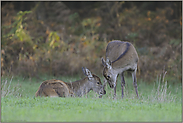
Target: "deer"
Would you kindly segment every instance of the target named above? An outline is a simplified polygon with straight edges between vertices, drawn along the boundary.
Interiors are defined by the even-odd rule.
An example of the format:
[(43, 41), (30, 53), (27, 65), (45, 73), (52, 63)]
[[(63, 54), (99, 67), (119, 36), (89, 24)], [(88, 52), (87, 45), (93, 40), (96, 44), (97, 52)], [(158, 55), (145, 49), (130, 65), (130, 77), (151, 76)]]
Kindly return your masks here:
[(92, 74), (87, 68), (83, 68), (82, 66), (83, 73), (84, 73), (86, 77), (80, 80), (79, 80), (72, 82), (65, 82), (61, 80), (51, 79), (53, 80), (47, 80), (43, 82), (42, 82), (37, 91), (35, 94), (36, 97), (40, 96), (49, 97), (76, 97), (76, 96), (80, 97), (86, 94), (92, 90), (99, 94), (99, 98), (101, 98), (103, 97), (101, 96), (106, 94), (105, 88), (104, 90), (104, 85), (102, 85), (102, 83), (99, 77), (94, 74)]
[(121, 77), (122, 98), (121, 96), (122, 100), (124, 96), (124, 89), (125, 85), (124, 72), (127, 71), (131, 72), (133, 80), (133, 86), (134, 86), (137, 97), (138, 98), (137, 82), (136, 78), (137, 64), (139, 59), (138, 56), (137, 52), (135, 48), (130, 42), (117, 40), (112, 40), (114, 41), (109, 42), (106, 48), (106, 53), (105, 55), (106, 59), (105, 61), (102, 56), (102, 62), (102, 63), (104, 67), (103, 69), (104, 83), (105, 86), (105, 83), (108, 83), (110, 87), (114, 89), (114, 99), (116, 98), (116, 94), (117, 78), (119, 74)]

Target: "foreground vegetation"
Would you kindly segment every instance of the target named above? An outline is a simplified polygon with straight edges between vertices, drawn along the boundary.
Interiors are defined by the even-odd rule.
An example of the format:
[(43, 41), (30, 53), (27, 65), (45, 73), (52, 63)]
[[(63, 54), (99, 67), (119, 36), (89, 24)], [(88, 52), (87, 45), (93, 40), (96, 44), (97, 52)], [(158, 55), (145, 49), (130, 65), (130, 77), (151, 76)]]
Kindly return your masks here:
[[(121, 100), (121, 90), (120, 85), (118, 80), (117, 93), (117, 99), (115, 100), (112, 99), (113, 94), (113, 90), (108, 87), (106, 88), (107, 94), (102, 97), (104, 98), (98, 98), (98, 95), (91, 91), (89, 94), (80, 98), (53, 98), (41, 97), (35, 98), (34, 95), (42, 81), (34, 78), (30, 79), (25, 79), (22, 77), (15, 77), (9, 78), (5, 77), (1, 79), (2, 83), (1, 92), (2, 90), (1, 107), (1, 121), (4, 122), (51, 122), (74, 121), (81, 121), (85, 122), (90, 121), (108, 121), (112, 122), (114, 121), (118, 122), (131, 121), (146, 122), (144, 121), (158, 122), (165, 121), (178, 122), (182, 121), (182, 115), (181, 88), (182, 90), (181, 84), (174, 85), (168, 82), (164, 81), (157, 80), (154, 84), (149, 84), (139, 80), (138, 83), (138, 87), (140, 98), (136, 100), (136, 96), (133, 88), (132, 79), (130, 78), (126, 78), (125, 98)], [(77, 80), (81, 78), (78, 76), (72, 78), (68, 76), (69, 77), (61, 77), (56, 79), (61, 79), (67, 82)], [(55, 78), (49, 76), (45, 77), (41, 77), (43, 80)]]
[(181, 103), (155, 103), (145, 102), (142, 100), (135, 100), (131, 99), (117, 100), (104, 99), (88, 98), (37, 98), (26, 97), (22, 98), (2, 98), (2, 122), (18, 122), (22, 121), (33, 122), (51, 122), (74, 121), (78, 121), (76, 122), (83, 121), (111, 121), (109, 122), (116, 121), (120, 122), (127, 121), (143, 121), (141, 122), (148, 121), (154, 122), (167, 121), (176, 122), (181, 121)]

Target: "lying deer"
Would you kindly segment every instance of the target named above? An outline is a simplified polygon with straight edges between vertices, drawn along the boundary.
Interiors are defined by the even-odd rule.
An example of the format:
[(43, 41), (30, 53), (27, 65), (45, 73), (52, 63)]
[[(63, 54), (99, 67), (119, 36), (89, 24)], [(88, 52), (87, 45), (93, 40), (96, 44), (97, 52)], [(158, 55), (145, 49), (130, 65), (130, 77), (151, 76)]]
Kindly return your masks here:
[(82, 68), (83, 72), (87, 77), (86, 77), (81, 80), (80, 80), (73, 82), (69, 82), (71, 83), (64, 82), (60, 80), (55, 80), (55, 79), (44, 81), (40, 86), (38, 90), (35, 94), (36, 97), (39, 96), (59, 97), (78, 96), (80, 97), (86, 94), (91, 90), (92, 90), (98, 93), (100, 98), (102, 97), (102, 95), (106, 94), (106, 91), (105, 91), (103, 86), (99, 77), (93, 74), (86, 68)]
[(125, 84), (124, 75), (124, 71), (130, 71), (132, 74), (133, 81), (133, 85), (134, 85), (137, 97), (138, 97), (137, 83), (136, 79), (136, 75), (138, 59), (138, 55), (134, 47), (131, 43), (115, 40), (108, 43), (106, 50), (106, 62), (102, 57), (102, 62), (104, 66), (103, 73), (104, 78), (105, 77), (104, 82), (105, 80), (104, 84), (107, 81), (110, 87), (110, 88), (114, 88), (114, 98), (116, 97), (116, 93), (117, 77), (119, 73), (121, 76), (122, 97), (123, 99), (124, 94), (123, 92)]

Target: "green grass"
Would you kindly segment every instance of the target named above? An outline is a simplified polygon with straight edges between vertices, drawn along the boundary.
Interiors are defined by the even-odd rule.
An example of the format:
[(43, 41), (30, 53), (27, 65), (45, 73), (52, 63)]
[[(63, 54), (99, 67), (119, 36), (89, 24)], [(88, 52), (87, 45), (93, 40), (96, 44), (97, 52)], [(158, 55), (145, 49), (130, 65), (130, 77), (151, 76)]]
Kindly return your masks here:
[[(167, 121), (174, 122), (182, 122), (182, 85), (180, 84), (173, 85), (167, 81), (167, 83), (158, 82), (158, 79), (154, 84), (149, 84), (145, 82), (138, 80), (138, 89), (140, 97), (138, 100), (136, 97), (131, 78), (125, 78), (126, 82), (125, 93), (124, 99), (121, 99), (121, 92), (120, 83), (118, 80), (117, 92), (117, 96), (116, 100), (113, 100), (113, 90), (107, 86), (107, 94), (101, 99), (93, 92), (91, 92), (85, 96), (80, 98), (63, 98), (35, 97), (34, 95), (42, 81), (38, 80), (34, 78), (30, 79), (25, 79), (21, 77), (15, 77), (11, 78), (1, 78), (2, 83), (3, 87), (1, 87), (2, 92), (8, 90), (9, 92), (8, 94), (1, 97), (1, 121), (4, 122), (60, 122), (68, 121), (82, 122), (123, 122), (127, 121), (140, 122), (148, 122), (146, 121), (155, 122)], [(76, 77), (64, 77), (56, 78), (67, 82), (77, 80), (81, 77)], [(42, 79), (44, 80), (48, 79), (52, 79), (55, 77), (43, 76)], [(4, 86), (3, 84), (7, 81), (8, 84), (9, 82), (9, 86)]]

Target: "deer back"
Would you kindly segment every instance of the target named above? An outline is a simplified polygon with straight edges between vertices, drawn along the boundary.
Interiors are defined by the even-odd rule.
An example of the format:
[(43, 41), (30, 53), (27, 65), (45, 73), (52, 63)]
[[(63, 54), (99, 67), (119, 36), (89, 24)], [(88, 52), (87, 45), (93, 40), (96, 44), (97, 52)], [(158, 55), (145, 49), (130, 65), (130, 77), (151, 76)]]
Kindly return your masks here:
[(134, 63), (137, 64), (138, 60), (138, 55), (134, 47), (130, 42), (126, 42), (115, 40), (116, 41), (112, 41), (107, 45), (106, 52), (106, 58), (110, 58), (109, 59), (112, 63), (112, 67), (117, 69), (119, 68), (123, 68), (127, 66), (134, 65)]
[(64, 82), (60, 80), (51, 79), (53, 80), (48, 80), (43, 82), (40, 86), (38, 90), (35, 95), (36, 97), (38, 96), (42, 96), (57, 97), (63, 97), (72, 96), (73, 92), (72, 91), (67, 84), (67, 83)]

